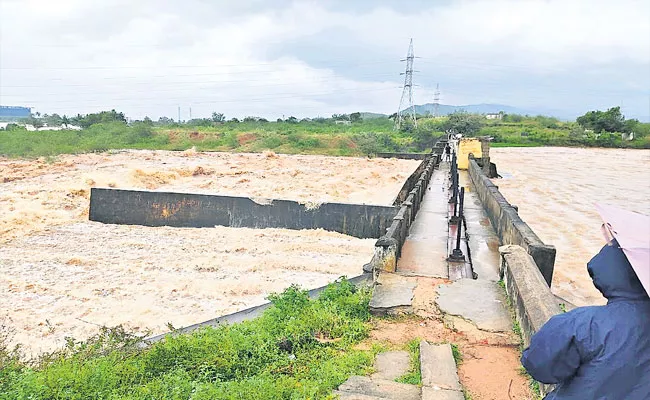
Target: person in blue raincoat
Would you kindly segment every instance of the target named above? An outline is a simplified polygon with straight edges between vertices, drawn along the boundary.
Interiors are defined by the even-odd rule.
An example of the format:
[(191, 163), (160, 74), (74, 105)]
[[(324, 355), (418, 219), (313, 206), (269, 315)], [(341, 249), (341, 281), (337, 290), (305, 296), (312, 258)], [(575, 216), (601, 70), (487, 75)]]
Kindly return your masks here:
[(539, 382), (556, 385), (555, 389), (544, 398), (548, 400), (650, 400), (650, 298), (615, 239), (602, 248), (600, 252), (588, 263), (588, 271), (596, 287), (609, 300), (605, 306), (579, 307), (569, 312), (552, 317), (531, 339), (530, 345), (523, 353), (521, 362), (530, 375)]

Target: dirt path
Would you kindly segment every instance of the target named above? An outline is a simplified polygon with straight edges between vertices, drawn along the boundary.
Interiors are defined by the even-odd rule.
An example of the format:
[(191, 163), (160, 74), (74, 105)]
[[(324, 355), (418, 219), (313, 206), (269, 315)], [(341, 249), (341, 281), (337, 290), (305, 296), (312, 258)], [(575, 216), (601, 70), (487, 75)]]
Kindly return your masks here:
[(414, 339), (422, 339), (432, 343), (451, 343), (456, 345), (460, 352), (462, 359), (458, 367), (460, 381), (472, 400), (537, 400), (532, 392), (527, 377), (521, 373), (519, 345), (520, 340), (513, 332), (503, 333), (494, 333), (482, 331), (469, 322), (458, 319), (451, 320), (440, 312), (435, 305), (436, 286), (450, 282), (444, 279), (426, 278), (419, 278), (413, 305), (414, 315), (375, 319), (368, 342), (378, 342), (386, 344), (392, 348), (401, 348)]

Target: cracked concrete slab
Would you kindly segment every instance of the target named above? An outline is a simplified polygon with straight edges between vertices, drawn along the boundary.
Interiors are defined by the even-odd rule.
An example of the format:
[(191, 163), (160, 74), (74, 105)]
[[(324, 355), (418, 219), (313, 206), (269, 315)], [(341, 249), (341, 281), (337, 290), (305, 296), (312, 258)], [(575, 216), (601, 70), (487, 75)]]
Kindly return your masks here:
[(496, 281), (463, 279), (450, 284), (438, 286), (436, 304), (443, 313), (461, 317), (474, 323), (479, 329), (490, 332), (507, 332), (512, 330), (512, 322), (503, 291)]
[(410, 354), (406, 351), (390, 351), (378, 354), (375, 363), (375, 370), (378, 371), (370, 376), (373, 379), (394, 380), (404, 375), (409, 372), (411, 366), (410, 363)]
[(465, 398), (461, 391), (440, 389), (441, 388), (427, 387), (422, 387), (422, 400), (464, 400)]
[(346, 382), (341, 385), (335, 394), (348, 393), (387, 399), (414, 400), (420, 400), (421, 396), (421, 390), (418, 386), (399, 383), (393, 381), (372, 379), (367, 377), (357, 376), (351, 376)]
[(381, 273), (377, 281), (369, 306), (371, 313), (376, 315), (409, 312), (412, 310), (412, 303), (417, 282), (416, 278), (411, 278), (389, 273)]
[(431, 345), (425, 341), (420, 341), (420, 352), (422, 383), (423, 387), (433, 387), (441, 389), (454, 390), (461, 390), (457, 369), (450, 344)]

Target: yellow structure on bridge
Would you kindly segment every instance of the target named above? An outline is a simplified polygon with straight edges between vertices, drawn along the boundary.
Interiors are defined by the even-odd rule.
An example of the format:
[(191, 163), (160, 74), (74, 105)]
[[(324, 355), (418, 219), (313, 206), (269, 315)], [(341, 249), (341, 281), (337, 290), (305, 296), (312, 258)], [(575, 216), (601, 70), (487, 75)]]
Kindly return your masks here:
[(482, 158), (482, 146), (481, 141), (477, 138), (461, 138), (458, 143), (457, 156), (457, 164), (458, 168), (463, 170), (467, 170), (469, 166), (469, 155), (472, 154), (476, 158)]

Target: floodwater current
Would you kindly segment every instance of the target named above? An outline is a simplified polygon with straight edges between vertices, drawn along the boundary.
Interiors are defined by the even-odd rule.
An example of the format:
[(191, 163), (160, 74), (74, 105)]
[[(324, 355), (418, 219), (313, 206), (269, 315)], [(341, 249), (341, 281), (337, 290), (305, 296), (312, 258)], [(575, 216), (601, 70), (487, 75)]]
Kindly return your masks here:
[(650, 215), (650, 150), (615, 149), (561, 148), (540, 147), (536, 148), (493, 148), (490, 152), (491, 161), (495, 163), (502, 178), (494, 181), (509, 202), (519, 207), (519, 215), (545, 243), (556, 246), (557, 254), (552, 289), (555, 294), (579, 306), (605, 303), (604, 299), (593, 285), (586, 269), (586, 264), (605, 243), (599, 229), (602, 222), (594, 207), (595, 202), (609, 204), (628, 210)]

